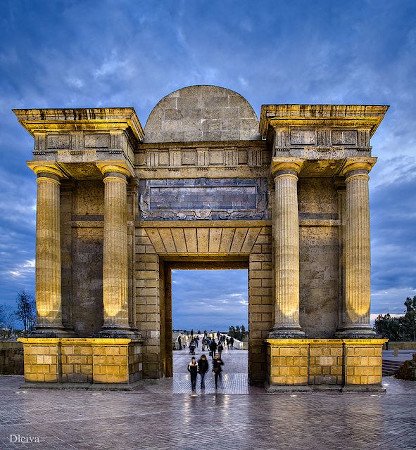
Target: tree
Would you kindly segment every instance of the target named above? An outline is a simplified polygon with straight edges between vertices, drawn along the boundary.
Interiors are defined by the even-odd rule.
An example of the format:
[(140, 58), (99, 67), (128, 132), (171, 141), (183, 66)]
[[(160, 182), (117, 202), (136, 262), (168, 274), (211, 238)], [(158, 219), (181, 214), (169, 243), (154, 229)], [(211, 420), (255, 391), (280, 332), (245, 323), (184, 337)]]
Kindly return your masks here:
[(23, 326), (24, 332), (27, 332), (32, 330), (35, 324), (36, 317), (36, 313), (35, 302), (32, 296), (24, 291), (19, 292), (17, 298), (17, 304), (16, 317), (22, 322)]
[(406, 308), (406, 312), (402, 322), (403, 322), (403, 327), (405, 340), (411, 340), (416, 341), (416, 295), (413, 298), (407, 297), (405, 303)]
[(380, 315), (376, 318), (374, 327), (377, 333), (393, 341), (416, 341), (416, 295), (413, 298), (407, 297), (404, 303), (406, 307), (406, 311), (404, 316), (396, 317), (391, 317), (390, 314)]

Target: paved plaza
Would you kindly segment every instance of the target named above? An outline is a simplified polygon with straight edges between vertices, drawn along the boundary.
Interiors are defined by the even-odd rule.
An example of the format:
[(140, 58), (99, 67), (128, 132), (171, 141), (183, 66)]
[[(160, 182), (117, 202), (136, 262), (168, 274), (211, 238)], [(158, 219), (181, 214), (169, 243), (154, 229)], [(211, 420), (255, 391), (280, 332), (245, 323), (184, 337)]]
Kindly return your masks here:
[[(416, 383), (397, 380), (392, 377), (384, 377), (385, 394), (377, 393), (344, 394), (326, 392), (266, 394), (262, 388), (248, 388), (246, 374), (247, 352), (237, 350), (223, 353), (224, 369), (223, 385), (215, 395), (212, 383), (212, 373), (208, 375), (205, 395), (197, 389), (198, 397), (190, 397), (190, 384), (186, 368), (190, 355), (185, 351), (174, 352), (175, 375), (173, 379), (141, 382), (134, 391), (31, 389), (23, 386), (23, 378), (19, 376), (0, 376), (0, 449), (35, 447), (45, 449), (191, 449), (199, 448), (216, 449), (406, 449), (416, 448)], [(40, 443), (22, 443), (30, 437)], [(12, 434), (12, 439), (22, 441), (14, 443), (9, 441)]]

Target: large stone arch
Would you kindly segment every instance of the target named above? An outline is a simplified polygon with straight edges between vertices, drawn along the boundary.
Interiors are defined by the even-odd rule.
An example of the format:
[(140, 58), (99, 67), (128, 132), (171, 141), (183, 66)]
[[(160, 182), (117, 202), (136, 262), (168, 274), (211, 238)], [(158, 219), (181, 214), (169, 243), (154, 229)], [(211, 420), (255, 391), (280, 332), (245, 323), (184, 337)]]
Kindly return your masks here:
[(129, 383), (141, 377), (157, 378), (171, 374), (170, 351), (169, 271), (174, 267), (247, 267), (249, 275), (249, 373), (252, 383), (268, 382), (272, 389), (326, 384), (341, 387), (381, 385), (381, 339), (376, 340), (369, 321), (370, 279), (368, 174), (376, 160), (372, 155), (370, 141), (388, 107), (367, 105), (262, 105), (260, 121), (245, 98), (231, 90), (215, 86), (189, 86), (167, 95), (153, 108), (144, 131), (133, 108), (106, 108), (15, 110), (20, 123), (34, 136), (33, 160), (27, 164), (37, 174), (38, 196), (36, 268), (36, 294), (38, 321), (34, 335), (25, 339), (25, 380), (39, 382)]

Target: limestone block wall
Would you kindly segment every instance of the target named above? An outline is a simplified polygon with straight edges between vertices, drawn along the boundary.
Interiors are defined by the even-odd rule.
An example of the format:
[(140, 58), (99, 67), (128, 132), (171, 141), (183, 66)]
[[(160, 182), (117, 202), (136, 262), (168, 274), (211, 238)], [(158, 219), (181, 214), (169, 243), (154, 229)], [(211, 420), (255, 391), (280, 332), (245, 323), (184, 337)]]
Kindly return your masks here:
[(300, 323), (307, 336), (313, 338), (328, 338), (333, 337), (338, 325), (339, 295), (339, 250), (338, 227), (330, 226), (300, 226)]
[(19, 341), (23, 343), (24, 351), (24, 374), (26, 382), (81, 383), (131, 383), (141, 378), (142, 366), (142, 359), (141, 342), (128, 339), (78, 338), (23, 338)]
[(143, 378), (158, 378), (162, 376), (161, 347), (160, 331), (161, 327), (161, 300), (159, 266), (159, 258), (149, 237), (143, 228), (136, 228), (135, 233), (135, 256), (134, 269), (135, 291), (134, 301), (135, 307), (135, 324), (140, 331), (144, 340), (143, 347)]
[(103, 268), (103, 207), (104, 189), (102, 180), (92, 180), (63, 182), (61, 190), (61, 238), (62, 260), (62, 302), (64, 323), (74, 330), (79, 336), (88, 337), (98, 332), (102, 326), (103, 318), (102, 284)]
[(332, 338), (337, 329), (339, 320), (339, 312), (342, 302), (342, 296), (340, 270), (341, 244), (340, 225), (339, 196), (332, 177), (330, 178), (300, 178), (298, 184), (299, 213), (300, 221), (300, 323), (307, 336), (311, 338)]
[(267, 370), (266, 360), (267, 358), (264, 342), (273, 326), (274, 301), (273, 296), (274, 271), (272, 269), (272, 234), (271, 227), (263, 227), (260, 232), (252, 248), (249, 258), (249, 305), (248, 309), (249, 337), (249, 359), (248, 363), (249, 367), (249, 377), (250, 383), (255, 384), (263, 383), (266, 376)]
[(5, 375), (19, 375), (23, 374), (23, 347), (21, 343), (17, 342), (0, 342), (0, 374)]
[(267, 356), (268, 372), (267, 379), (271, 390), (293, 386), (329, 386), (351, 388), (358, 386), (380, 386), (382, 381), (382, 347), (386, 339), (267, 339)]

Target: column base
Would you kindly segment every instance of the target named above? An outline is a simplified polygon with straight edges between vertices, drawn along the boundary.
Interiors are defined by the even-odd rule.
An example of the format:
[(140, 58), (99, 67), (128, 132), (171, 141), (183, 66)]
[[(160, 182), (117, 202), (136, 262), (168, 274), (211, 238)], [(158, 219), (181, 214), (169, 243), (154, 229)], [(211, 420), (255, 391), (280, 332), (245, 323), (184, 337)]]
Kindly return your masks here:
[(346, 328), (340, 330), (335, 333), (335, 337), (337, 338), (344, 339), (375, 339), (380, 337), (375, 331), (370, 328)]
[(98, 334), (97, 337), (104, 338), (127, 338), (135, 340), (142, 338), (140, 332), (136, 329), (128, 327), (122, 328), (124, 327), (103, 327)]
[(73, 330), (62, 327), (50, 327), (38, 326), (30, 333), (30, 337), (37, 338), (47, 338), (72, 337), (76, 337), (77, 335)]
[(272, 330), (269, 334), (269, 338), (272, 339), (295, 339), (297, 338), (302, 339), (306, 337), (306, 335), (304, 331), (302, 331), (300, 327), (296, 327), (292, 328), (276, 328)]

